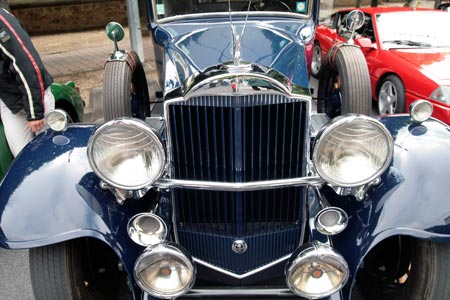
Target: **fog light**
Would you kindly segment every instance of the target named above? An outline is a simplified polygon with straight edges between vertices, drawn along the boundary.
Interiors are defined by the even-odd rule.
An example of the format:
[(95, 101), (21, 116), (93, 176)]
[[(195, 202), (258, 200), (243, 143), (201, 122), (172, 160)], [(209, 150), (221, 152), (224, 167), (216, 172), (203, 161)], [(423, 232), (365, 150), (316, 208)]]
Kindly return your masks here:
[(286, 266), (286, 276), (287, 284), (292, 291), (298, 296), (308, 298), (319, 298), (326, 297), (341, 289), (348, 279), (348, 265), (343, 257), (330, 247), (316, 241), (315, 242), (303, 245), (299, 250), (294, 253), (291, 259)]
[(151, 246), (159, 243), (165, 240), (167, 236), (167, 227), (163, 220), (158, 216), (151, 213), (143, 213), (135, 215), (129, 222), (128, 225), (128, 233), (131, 239), (138, 244), (144, 246)]
[(57, 108), (46, 115), (45, 120), (47, 126), (53, 130), (58, 132), (66, 130), (68, 123), (68, 116), (66, 112)]
[(425, 100), (418, 100), (413, 102), (410, 106), (410, 115), (413, 121), (418, 123), (423, 122), (429, 119), (431, 116), (433, 112), (433, 107), (431, 103), (429, 101)]
[(169, 299), (178, 297), (188, 292), (192, 287), (195, 281), (196, 269), (194, 262), (184, 249), (174, 244), (160, 243), (146, 249), (144, 253), (138, 258), (135, 264), (134, 271), (135, 278), (138, 284), (144, 291), (153, 296), (165, 299)]
[(317, 230), (321, 233), (327, 235), (334, 235), (339, 233), (343, 231), (347, 227), (348, 221), (348, 216), (345, 211), (337, 207), (328, 207), (323, 209), (316, 215), (314, 223)]

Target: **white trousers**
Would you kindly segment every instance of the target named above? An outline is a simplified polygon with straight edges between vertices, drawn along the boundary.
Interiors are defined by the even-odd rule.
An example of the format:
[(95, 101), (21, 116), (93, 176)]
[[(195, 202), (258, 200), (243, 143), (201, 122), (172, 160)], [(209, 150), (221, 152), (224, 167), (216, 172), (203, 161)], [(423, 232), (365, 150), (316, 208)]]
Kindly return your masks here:
[[(34, 135), (28, 125), (28, 121), (24, 110), (19, 111), (18, 113), (14, 114), (11, 111), (4, 103), (0, 98), (0, 114), (2, 122), (3, 123), (6, 137), (10, 149), (14, 157), (22, 150), (24, 146), (30, 142), (33, 139)], [(55, 100), (50, 88), (49, 86), (45, 91), (44, 103), (45, 105), (45, 115), (55, 109)]]

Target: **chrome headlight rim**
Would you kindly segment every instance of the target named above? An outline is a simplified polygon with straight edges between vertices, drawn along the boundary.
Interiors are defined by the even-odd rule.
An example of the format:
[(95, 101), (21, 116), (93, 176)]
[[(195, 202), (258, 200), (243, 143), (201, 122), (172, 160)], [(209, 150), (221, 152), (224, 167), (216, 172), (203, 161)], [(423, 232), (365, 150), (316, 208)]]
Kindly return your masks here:
[(429, 119), (432, 115), (433, 111), (433, 106), (430, 101), (422, 99), (420, 99), (415, 101), (410, 104), (409, 111), (412, 121), (416, 123), (420, 123), (424, 122)]
[[(151, 295), (159, 298), (166, 299), (173, 299), (181, 296), (185, 294), (191, 290), (195, 282), (197, 270), (195, 262), (187, 251), (179, 245), (172, 242), (166, 242), (166, 241), (146, 248), (144, 251), (137, 259), (134, 266), (134, 275), (136, 282), (141, 289)], [(182, 260), (190, 269), (192, 275), (188, 283), (181, 289), (175, 293), (165, 293), (157, 290), (149, 286), (142, 280), (140, 278), (138, 266), (142, 263), (143, 260), (147, 258), (151, 255), (155, 255), (162, 256), (163, 252), (168, 252), (176, 256), (177, 258)]]
[[(127, 232), (131, 240), (133, 240), (136, 244), (147, 247), (152, 246), (165, 241), (167, 238), (168, 233), (168, 229), (167, 225), (161, 217), (153, 213), (148, 212), (144, 212), (135, 215), (128, 221), (127, 228)], [(139, 235), (144, 234), (149, 234), (147, 233), (139, 232), (136, 228), (138, 224), (136, 222), (143, 218), (150, 218), (154, 220), (159, 226), (159, 231), (153, 233), (157, 242), (151, 243), (143, 242), (139, 237)]]
[(71, 121), (70, 117), (64, 110), (60, 109), (54, 109), (54, 110), (48, 113), (45, 117), (45, 122), (47, 126), (51, 129), (56, 132), (61, 132), (66, 130), (68, 126), (69, 121)]
[[(323, 127), (317, 135), (314, 144), (313, 154), (312, 158), (314, 167), (319, 176), (331, 185), (336, 187), (349, 188), (353, 188), (363, 186), (374, 181), (382, 175), (392, 162), (394, 150), (394, 141), (388, 129), (377, 119), (361, 114), (349, 114), (337, 117)], [(319, 152), (322, 141), (335, 130), (342, 126), (356, 121), (366, 122), (368, 124), (374, 124), (380, 131), (386, 139), (387, 151), (386, 157), (383, 163), (378, 170), (368, 177), (352, 183), (347, 183), (339, 181), (325, 173), (322, 169), (318, 167), (318, 161), (321, 157)]]
[[(329, 246), (317, 241), (313, 241), (310, 243), (303, 244), (300, 248), (296, 250), (287, 264), (285, 269), (286, 283), (289, 289), (296, 295), (310, 299), (315, 299), (329, 296), (340, 290), (347, 282), (349, 278), (349, 267), (344, 257)], [(300, 261), (310, 260), (315, 258), (321, 260), (325, 257), (331, 257), (336, 263), (340, 265), (343, 272), (342, 280), (333, 289), (319, 293), (309, 293), (302, 291), (298, 288), (295, 285), (292, 281), (292, 274), (295, 268), (299, 266), (302, 263)]]
[[(139, 119), (128, 117), (122, 117), (107, 122), (98, 127), (90, 137), (88, 142), (87, 149), (88, 161), (93, 171), (102, 181), (111, 186), (125, 191), (140, 190), (152, 186), (153, 183), (163, 176), (166, 160), (166, 155), (162, 139), (156, 131), (146, 123)], [(93, 159), (94, 155), (93, 156), (95, 142), (102, 133), (107, 129), (124, 123), (127, 126), (133, 126), (152, 137), (153, 142), (156, 144), (156, 148), (161, 156), (162, 157), (162, 161), (153, 179), (142, 183), (131, 186), (126, 185), (116, 182), (105, 176), (101, 169)]]

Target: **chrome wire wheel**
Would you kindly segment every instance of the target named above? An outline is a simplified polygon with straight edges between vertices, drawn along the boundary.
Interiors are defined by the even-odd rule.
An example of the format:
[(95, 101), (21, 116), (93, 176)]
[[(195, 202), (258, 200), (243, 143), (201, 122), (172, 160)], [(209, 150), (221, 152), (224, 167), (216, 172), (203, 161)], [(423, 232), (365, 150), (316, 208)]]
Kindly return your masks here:
[(313, 50), (313, 54), (311, 66), (311, 74), (314, 78), (318, 78), (318, 77), (322, 62), (322, 57), (320, 45), (317, 43), (315, 43)]

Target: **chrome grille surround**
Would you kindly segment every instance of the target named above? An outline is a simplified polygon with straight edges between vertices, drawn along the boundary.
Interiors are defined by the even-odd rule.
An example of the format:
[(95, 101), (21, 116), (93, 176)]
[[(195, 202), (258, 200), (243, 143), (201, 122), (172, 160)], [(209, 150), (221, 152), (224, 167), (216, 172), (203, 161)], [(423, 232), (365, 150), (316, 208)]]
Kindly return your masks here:
[[(287, 87), (272, 79), (251, 74), (237, 74), (213, 77), (198, 84), (184, 97), (166, 101), (164, 106), (167, 129), (168, 165), (169, 177), (159, 181), (157, 186), (171, 189), (174, 217), (175, 241), (186, 247), (197, 262), (237, 278), (243, 278), (287, 258), (299, 245), (302, 239), (306, 219), (304, 215), (305, 211), (306, 185), (320, 185), (323, 181), (317, 177), (307, 177), (309, 150), (310, 97), (297, 95), (291, 98)], [(279, 126), (268, 125), (264, 128), (273, 133), (276, 142), (267, 142), (266, 165), (261, 168), (261, 158), (256, 159), (260, 166), (255, 165), (255, 155), (250, 160), (245, 156), (257, 150), (253, 142), (247, 142), (249, 138), (253, 140), (254, 127), (249, 130), (256, 114), (262, 128), (265, 116), (284, 123), (283, 130), (278, 130)], [(232, 252), (231, 245), (236, 239), (244, 239), (250, 243), (248, 257), (261, 257), (257, 262), (240, 267), (249, 259)], [(226, 123), (230, 127), (224, 135), (207, 133), (208, 127), (221, 126)], [(268, 239), (279, 247), (274, 247), (272, 252), (260, 253)], [(214, 211), (219, 211), (230, 216), (217, 214), (217, 218), (204, 212), (198, 213), (199, 208)], [(282, 157), (284, 164), (276, 166), (280, 159), (272, 161), (271, 151), (284, 153), (272, 153), (274, 157)], [(218, 151), (217, 140), (223, 138), (231, 137), (221, 144), (225, 146)], [(282, 207), (287, 207), (293, 215), (288, 219), (284, 214)], [(205, 142), (201, 136), (215, 138), (215, 143)], [(290, 136), (290, 150), (284, 148), (287, 139), (286, 135)], [(220, 153), (221, 158), (205, 158), (213, 153)], [(230, 84), (233, 79), (238, 82), (235, 92)], [(283, 201), (290, 201), (298, 207), (293, 209)], [(230, 156), (218, 162), (226, 153), (227, 146)], [(255, 86), (249, 83), (252, 79), (262, 85)], [(215, 122), (211, 116), (216, 116), (221, 122)], [(276, 217), (268, 217), (268, 211), (272, 212)], [(217, 132), (224, 133), (225, 129), (221, 127)], [(273, 145), (278, 145), (284, 150), (278, 150)], [(295, 148), (292, 143), (295, 139), (298, 143)], [(255, 206), (260, 212), (256, 217)], [(252, 170), (259, 169), (256, 176)], [(186, 136), (196, 141), (187, 141)], [(293, 152), (299, 155), (294, 160)], [(266, 214), (261, 214), (262, 206)], [(216, 147), (213, 152), (209, 147)], [(200, 166), (196, 171), (197, 161)], [(292, 170), (292, 164), (297, 168)], [(259, 157), (263, 151), (259, 150)]]

